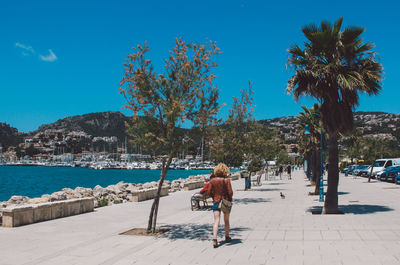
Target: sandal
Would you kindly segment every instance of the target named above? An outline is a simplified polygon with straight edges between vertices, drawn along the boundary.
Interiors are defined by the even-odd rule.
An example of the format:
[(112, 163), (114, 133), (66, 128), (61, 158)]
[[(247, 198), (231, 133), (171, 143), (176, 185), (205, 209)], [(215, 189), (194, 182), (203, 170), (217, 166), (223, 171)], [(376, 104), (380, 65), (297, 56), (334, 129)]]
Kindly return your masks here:
[(217, 239), (213, 239), (213, 247), (216, 248), (218, 247), (218, 243)]
[(225, 238), (225, 242), (228, 243), (232, 241), (232, 238), (230, 236), (226, 236)]

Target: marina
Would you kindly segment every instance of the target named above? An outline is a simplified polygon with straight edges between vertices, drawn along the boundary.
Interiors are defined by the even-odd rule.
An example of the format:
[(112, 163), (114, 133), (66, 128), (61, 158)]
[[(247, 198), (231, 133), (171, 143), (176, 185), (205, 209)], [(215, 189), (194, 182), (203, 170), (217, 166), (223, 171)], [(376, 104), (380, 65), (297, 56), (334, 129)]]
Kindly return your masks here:
[[(77, 187), (93, 188), (97, 185), (104, 187), (123, 181), (127, 183), (143, 183), (157, 181), (160, 176), (161, 170), (157, 169), (152, 170), (134, 169), (95, 170), (88, 168), (73, 167), (68, 165), (62, 166), (42, 166), (31, 163), (22, 165), (11, 164), (0, 166), (0, 201), (8, 200), (13, 195), (27, 196), (31, 198), (35, 197), (39, 197), (44, 194), (50, 194), (65, 188), (69, 188), (73, 189)], [(170, 181), (181, 178), (185, 179), (192, 175), (208, 174), (210, 170), (201, 169), (183, 170), (176, 170), (172, 169), (167, 172), (166, 180)]]
[[(162, 166), (162, 161), (148, 162), (144, 161), (122, 162), (111, 159), (94, 160), (88, 159), (89, 160), (65, 161), (47, 161), (25, 160), (21, 160), (9, 162), (0, 163), (0, 166), (19, 166), (23, 167), (30, 166), (53, 167), (74, 167), (87, 168), (99, 170), (108, 169), (131, 170), (137, 169), (144, 170), (160, 170)], [(196, 161), (189, 161), (185, 159), (174, 159), (170, 166), (170, 169), (175, 170), (211, 170), (215, 167), (214, 163), (207, 161), (202, 162)]]

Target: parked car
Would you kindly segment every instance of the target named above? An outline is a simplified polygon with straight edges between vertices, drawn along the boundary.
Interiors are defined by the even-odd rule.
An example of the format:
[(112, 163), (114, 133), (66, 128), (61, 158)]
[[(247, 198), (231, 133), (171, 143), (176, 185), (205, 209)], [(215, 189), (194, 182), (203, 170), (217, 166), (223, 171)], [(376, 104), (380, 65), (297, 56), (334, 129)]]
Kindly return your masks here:
[(359, 175), (357, 176), (368, 177), (369, 175), (371, 170), (371, 166), (370, 165), (366, 167), (367, 168), (361, 169), (359, 171)]
[(378, 159), (374, 162), (372, 170), (372, 174), (373, 176), (377, 176), (378, 174), (378, 172), (382, 171), (387, 168), (392, 166), (396, 166), (400, 165), (400, 158), (386, 158), (384, 159)]
[(357, 166), (358, 165), (350, 165), (347, 170), (347, 173), (350, 175), (352, 175)]
[(360, 176), (360, 171), (369, 167), (369, 165), (358, 165), (356, 168), (355, 170), (354, 168), (353, 175), (358, 176)]
[(379, 180), (384, 181), (389, 181), (389, 180), (393, 182), (395, 181), (395, 177), (400, 173), (400, 166), (391, 166), (393, 167), (389, 167), (380, 172), (377, 173), (377, 176)]

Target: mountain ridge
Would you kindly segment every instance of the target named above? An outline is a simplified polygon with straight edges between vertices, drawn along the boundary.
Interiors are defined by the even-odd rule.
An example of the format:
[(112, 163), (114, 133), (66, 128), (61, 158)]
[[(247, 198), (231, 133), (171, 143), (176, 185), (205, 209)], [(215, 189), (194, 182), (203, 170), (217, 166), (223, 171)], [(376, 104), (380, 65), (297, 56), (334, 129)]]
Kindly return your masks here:
[[(43, 137), (51, 132), (55, 132), (65, 136), (72, 133), (83, 133), (86, 138), (101, 137), (109, 137), (113, 136), (117, 137), (119, 141), (124, 140), (127, 135), (125, 131), (125, 122), (129, 122), (130, 117), (118, 111), (107, 111), (105, 112), (97, 112), (79, 115), (71, 116), (60, 119), (55, 122), (41, 125), (37, 130), (27, 133), (18, 132), (18, 130), (5, 123), (0, 123), (0, 143), (5, 151), (9, 146), (15, 146), (24, 141), (24, 139), (36, 137)], [(371, 111), (372, 112), (360, 111), (354, 113), (354, 123), (356, 128), (364, 135), (371, 135), (390, 139), (400, 141), (400, 130), (396, 130), (400, 127), (400, 115), (391, 113)], [(296, 116), (285, 116), (277, 118), (265, 119), (257, 121), (267, 127), (273, 129), (278, 129), (282, 139), (288, 143), (296, 143), (297, 138), (296, 133), (296, 126), (298, 122)]]

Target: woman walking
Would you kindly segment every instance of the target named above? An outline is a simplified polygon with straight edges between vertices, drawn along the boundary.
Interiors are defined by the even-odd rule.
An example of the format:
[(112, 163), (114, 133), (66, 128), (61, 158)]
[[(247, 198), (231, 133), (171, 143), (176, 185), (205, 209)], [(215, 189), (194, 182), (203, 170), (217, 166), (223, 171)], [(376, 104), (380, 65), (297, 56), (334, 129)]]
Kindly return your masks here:
[[(230, 172), (228, 167), (225, 164), (221, 163), (216, 166), (214, 170), (214, 174), (216, 177), (211, 180), (207, 191), (207, 195), (213, 199), (213, 204), (212, 208), (214, 216), (213, 235), (213, 244), (214, 248), (218, 247), (218, 242), (217, 237), (221, 214), (221, 209), (220, 204), (226, 200), (232, 202), (233, 191), (230, 180), (227, 176)], [(229, 235), (229, 223), (230, 207), (228, 212), (226, 209), (224, 212), (225, 236), (225, 242), (229, 242), (232, 240)]]

